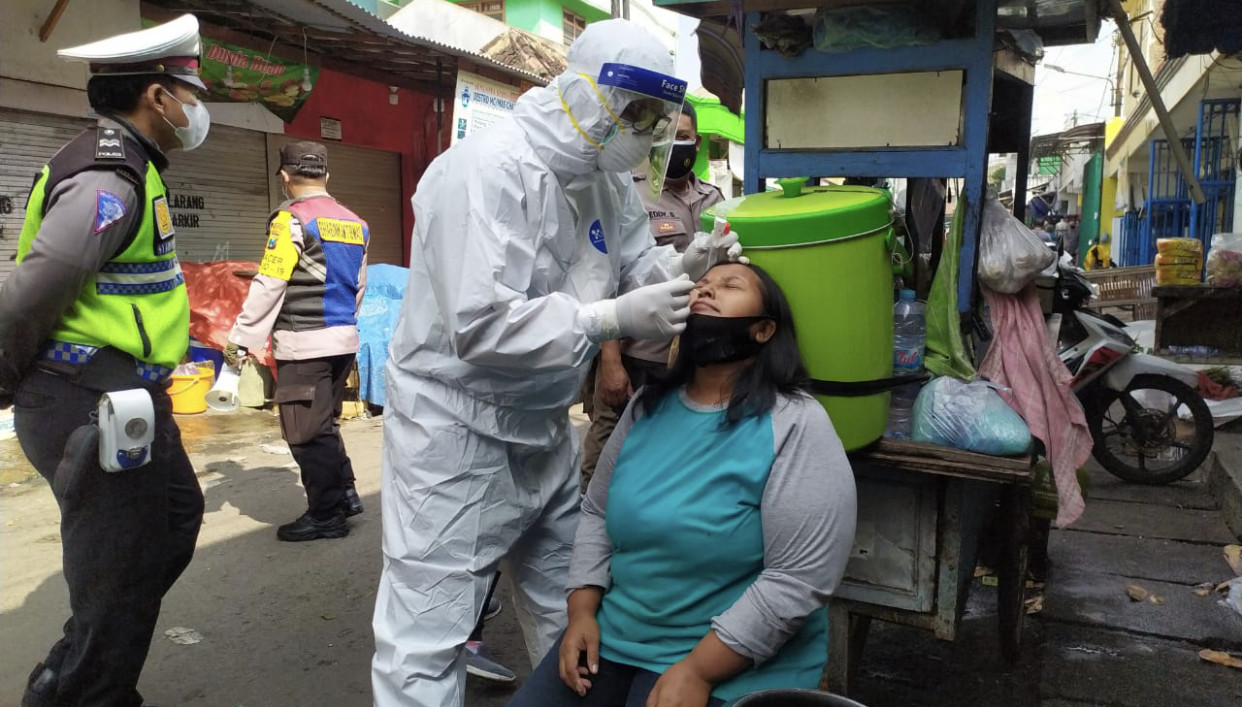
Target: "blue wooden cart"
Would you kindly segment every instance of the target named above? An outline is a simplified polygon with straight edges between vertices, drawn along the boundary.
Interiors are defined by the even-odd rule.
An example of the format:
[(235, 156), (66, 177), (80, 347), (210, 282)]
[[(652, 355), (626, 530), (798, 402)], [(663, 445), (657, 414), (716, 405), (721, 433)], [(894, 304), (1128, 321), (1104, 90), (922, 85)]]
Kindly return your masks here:
[[(965, 210), (957, 300), (963, 314), (974, 308), (977, 249), (989, 153), (1017, 153), (1019, 168), (1013, 196), (1015, 215), (1022, 217), (1025, 202), (1034, 72), (1033, 59), (998, 42), (998, 24), (1034, 31), (1050, 44), (1092, 41), (1099, 24), (1094, 3), (1036, 0), (925, 0), (918, 5), (942, 13), (943, 36), (924, 45), (825, 52), (811, 47), (794, 56), (764, 47), (757, 26), (771, 42), (771, 14), (806, 15), (819, 8), (893, 4), (892, 0), (655, 0), (657, 4), (707, 21), (699, 40), (706, 46), (703, 83), (727, 104), (740, 100), (743, 78), (746, 127), (744, 192), (757, 193), (766, 179), (799, 176), (873, 178), (939, 178), (962, 181), (956, 208)], [(929, 630), (946, 641), (956, 637), (985, 527), (998, 529), (993, 539), (1000, 547), (998, 622), (1003, 655), (1013, 659), (1020, 648), (1029, 539), (1031, 460), (997, 458), (915, 443), (886, 441), (851, 455), (860, 496), (857, 538), (846, 579), (830, 606), (829, 684), (833, 692), (848, 694), (872, 618)]]

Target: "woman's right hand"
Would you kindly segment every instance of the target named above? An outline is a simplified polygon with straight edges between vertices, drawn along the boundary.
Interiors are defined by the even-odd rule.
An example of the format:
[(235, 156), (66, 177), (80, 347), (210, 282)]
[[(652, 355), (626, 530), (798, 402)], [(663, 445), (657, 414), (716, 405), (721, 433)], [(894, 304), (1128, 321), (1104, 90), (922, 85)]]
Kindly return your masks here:
[[(559, 654), (559, 670), (561, 678), (567, 686), (581, 697), (592, 687), (590, 676), (597, 674), (599, 669), (600, 628), (594, 615), (599, 603), (599, 594), (595, 589), (577, 590), (570, 595), (568, 625), (561, 642)], [(578, 597), (579, 601), (575, 601), (575, 594), (590, 592)], [(583, 659), (585, 653), (585, 666)]]

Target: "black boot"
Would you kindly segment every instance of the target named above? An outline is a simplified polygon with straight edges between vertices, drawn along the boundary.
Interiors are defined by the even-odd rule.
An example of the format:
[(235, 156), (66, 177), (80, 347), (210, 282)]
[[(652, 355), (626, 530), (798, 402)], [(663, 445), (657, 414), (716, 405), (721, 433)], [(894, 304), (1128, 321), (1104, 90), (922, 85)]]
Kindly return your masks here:
[(345, 488), (342, 498), (341, 509), (345, 517), (352, 517), (363, 513), (364, 509), (360, 498), (354, 486), (350, 485)]
[(28, 679), (27, 688), (21, 702), (22, 707), (42, 707), (49, 706), (55, 703), (57, 689), (58, 677), (52, 669), (45, 667), (43, 663), (38, 663)]
[(312, 517), (308, 511), (292, 523), (283, 525), (278, 528), (277, 536), (279, 540), (289, 542), (309, 541), (324, 538), (342, 538), (347, 536), (350, 530), (343, 513), (338, 513), (328, 520), (318, 520)]

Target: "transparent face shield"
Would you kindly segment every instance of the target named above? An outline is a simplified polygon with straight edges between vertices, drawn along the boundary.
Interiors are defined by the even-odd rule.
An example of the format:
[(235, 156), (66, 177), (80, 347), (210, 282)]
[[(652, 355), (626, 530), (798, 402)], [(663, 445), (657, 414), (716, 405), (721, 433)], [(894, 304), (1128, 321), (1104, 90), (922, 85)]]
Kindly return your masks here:
[(668, 75), (625, 64), (608, 63), (602, 67), (598, 84), (624, 90), (637, 95), (616, 117), (619, 131), (632, 131), (635, 136), (651, 137), (651, 146), (646, 162), (647, 184), (653, 195), (659, 197), (665, 180), (665, 172), (675, 139), (687, 85), (684, 81)]

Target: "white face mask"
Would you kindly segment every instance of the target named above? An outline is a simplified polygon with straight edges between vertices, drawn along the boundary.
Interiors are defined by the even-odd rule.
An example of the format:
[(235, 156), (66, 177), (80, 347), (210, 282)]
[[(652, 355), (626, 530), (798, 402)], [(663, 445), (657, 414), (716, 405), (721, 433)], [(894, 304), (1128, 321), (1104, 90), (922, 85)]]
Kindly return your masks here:
[(604, 144), (598, 163), (599, 169), (604, 172), (629, 172), (639, 166), (650, 154), (653, 142), (653, 134), (636, 135), (632, 129), (619, 130), (613, 137)]
[(210, 115), (204, 104), (200, 101), (192, 104), (182, 103), (170, 91), (164, 90), (170, 97), (182, 106), (184, 114), (189, 122), (186, 127), (179, 127), (173, 124), (164, 116), (164, 120), (173, 128), (182, 150), (192, 150), (200, 146), (205, 140), (208, 134), (210, 126)]

